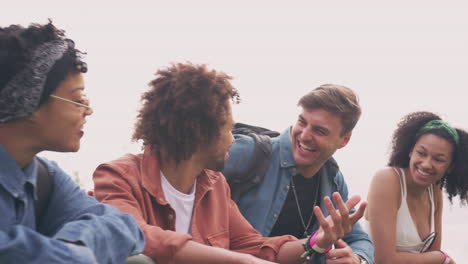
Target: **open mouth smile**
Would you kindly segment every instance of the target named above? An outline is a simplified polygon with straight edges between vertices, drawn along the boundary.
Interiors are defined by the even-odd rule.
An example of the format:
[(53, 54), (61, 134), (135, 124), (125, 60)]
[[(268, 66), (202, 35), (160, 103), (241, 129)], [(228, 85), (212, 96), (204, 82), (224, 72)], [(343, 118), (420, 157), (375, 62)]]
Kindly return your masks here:
[(417, 172), (423, 176), (427, 177), (431, 175), (430, 174), (423, 171), (421, 169), (417, 169)]
[(297, 144), (301, 150), (305, 151), (306, 152), (313, 153), (311, 152), (316, 152), (317, 150), (317, 149), (306, 145), (302, 143), (298, 140), (297, 139)]

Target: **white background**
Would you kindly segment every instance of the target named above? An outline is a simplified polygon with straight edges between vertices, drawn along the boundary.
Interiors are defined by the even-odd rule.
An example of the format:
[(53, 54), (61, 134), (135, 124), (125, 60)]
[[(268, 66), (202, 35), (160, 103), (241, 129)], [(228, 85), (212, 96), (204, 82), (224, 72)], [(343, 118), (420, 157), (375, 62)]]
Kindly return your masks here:
[[(391, 133), (402, 116), (412, 111), (427, 110), (436, 112), (456, 127), (468, 129), (468, 74), (468, 5), (466, 1), (253, 1), (242, 0), (234, 1), (81, 1), (2, 1), (0, 11), (0, 25), (19, 24), (26, 25), (32, 22), (46, 23), (50, 17), (58, 27), (66, 30), (68, 36), (76, 41), (78, 48), (88, 53), (86, 60), (90, 68), (86, 76), (87, 91), (95, 111), (88, 121), (80, 152), (75, 154), (44, 153), (72, 174), (78, 174), (82, 185), (87, 188), (92, 188), (91, 174), (98, 164), (118, 157), (128, 152), (139, 152), (139, 146), (130, 141), (140, 96), (158, 68), (167, 66), (172, 62), (206, 63), (212, 68), (223, 71), (235, 77), (234, 85), (239, 89), (243, 102), (234, 108), (235, 120), (259, 125), (281, 131), (294, 122), (297, 114), (296, 102), (302, 95), (323, 83), (338, 83), (352, 88), (359, 94), (364, 113), (355, 130), (350, 144), (335, 154), (352, 193), (361, 194), (365, 199), (370, 180), (374, 172), (386, 164)], [(465, 263), (468, 258), (467, 227), (468, 210), (455, 200), (454, 204), (445, 203), (443, 222), (443, 248), (459, 263)]]

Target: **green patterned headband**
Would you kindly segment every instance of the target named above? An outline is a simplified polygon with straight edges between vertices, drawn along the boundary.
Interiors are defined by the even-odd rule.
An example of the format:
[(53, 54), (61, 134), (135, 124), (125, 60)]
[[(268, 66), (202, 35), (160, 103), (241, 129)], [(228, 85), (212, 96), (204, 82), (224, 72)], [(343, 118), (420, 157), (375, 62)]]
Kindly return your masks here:
[(425, 125), (420, 128), (416, 136), (418, 137), (422, 134), (430, 130), (437, 129), (442, 129), (447, 131), (452, 137), (457, 147), (459, 144), (459, 136), (456, 130), (449, 125), (445, 122), (441, 120), (432, 120), (428, 122)]

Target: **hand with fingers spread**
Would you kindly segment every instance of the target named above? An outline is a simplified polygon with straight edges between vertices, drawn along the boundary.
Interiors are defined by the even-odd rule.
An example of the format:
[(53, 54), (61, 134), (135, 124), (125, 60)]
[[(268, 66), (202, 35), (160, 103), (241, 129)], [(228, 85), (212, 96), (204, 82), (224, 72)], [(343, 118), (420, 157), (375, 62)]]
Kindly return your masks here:
[(335, 245), (335, 249), (330, 250), (326, 255), (326, 263), (329, 264), (339, 264), (337, 263), (344, 264), (358, 264), (361, 262), (359, 256), (356, 255), (348, 244), (341, 239), (340, 239), (336, 241)]
[(329, 216), (325, 218), (324, 214), (318, 206), (314, 206), (314, 213), (320, 224), (315, 240), (317, 245), (321, 248), (328, 248), (338, 240), (351, 231), (355, 223), (363, 216), (365, 208), (367, 204), (366, 202), (362, 202), (357, 210), (353, 213), (349, 214), (350, 210), (356, 206), (360, 202), (361, 198), (357, 195), (351, 196), (345, 204), (339, 193), (335, 192), (333, 195), (333, 199), (337, 207), (336, 210), (329, 196), (324, 198), (324, 203), (327, 210), (329, 212)]

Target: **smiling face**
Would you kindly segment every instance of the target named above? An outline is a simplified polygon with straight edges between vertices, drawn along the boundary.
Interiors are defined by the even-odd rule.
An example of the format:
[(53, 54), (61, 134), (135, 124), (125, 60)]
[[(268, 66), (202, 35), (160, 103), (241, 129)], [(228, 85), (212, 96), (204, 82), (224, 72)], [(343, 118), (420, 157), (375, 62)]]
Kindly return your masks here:
[(443, 138), (433, 134), (422, 134), (417, 141), (413, 149), (410, 153), (409, 169), (412, 177), (411, 178), (414, 183), (426, 186), (437, 182), (449, 171), (453, 158), (453, 145)]
[[(51, 98), (31, 115), (31, 120), (35, 124), (33, 134), (35, 138), (36, 144), (39, 151), (44, 150), (63, 152), (75, 152), (79, 150), (81, 137), (84, 135), (83, 127), (86, 122), (85, 118), (92, 114), (92, 110), (55, 98)], [(53, 95), (75, 102), (86, 105), (90, 105), (84, 93), (84, 82), (82, 73), (70, 73), (60, 84), (55, 91)]]
[(291, 134), (293, 156), (300, 172), (305, 177), (310, 177), (333, 155), (336, 150), (345, 146), (348, 142), (351, 136), (351, 132), (341, 135), (342, 131), (342, 124), (340, 118), (334, 114), (322, 109), (309, 109), (303, 108), (295, 125), (293, 126)]

